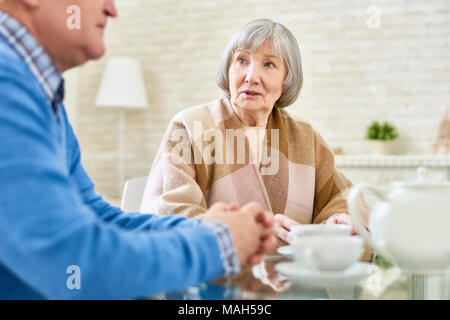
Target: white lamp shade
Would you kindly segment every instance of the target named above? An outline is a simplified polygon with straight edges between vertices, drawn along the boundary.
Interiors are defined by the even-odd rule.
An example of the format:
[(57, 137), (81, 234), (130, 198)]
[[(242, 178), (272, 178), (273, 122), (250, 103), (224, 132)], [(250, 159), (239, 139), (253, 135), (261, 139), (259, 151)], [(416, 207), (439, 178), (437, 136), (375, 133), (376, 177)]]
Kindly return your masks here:
[(96, 106), (101, 107), (135, 108), (147, 108), (147, 97), (142, 72), (139, 63), (136, 59), (124, 57), (116, 57), (109, 60), (102, 78), (96, 101)]

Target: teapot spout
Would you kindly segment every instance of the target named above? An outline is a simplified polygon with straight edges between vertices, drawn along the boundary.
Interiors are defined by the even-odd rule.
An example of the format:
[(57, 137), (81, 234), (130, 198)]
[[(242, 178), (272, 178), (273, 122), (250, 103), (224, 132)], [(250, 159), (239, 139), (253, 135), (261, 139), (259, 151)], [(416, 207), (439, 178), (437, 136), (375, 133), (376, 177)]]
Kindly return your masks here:
[(384, 244), (385, 243), (378, 243), (374, 249), (375, 253), (382, 257), (384, 259), (393, 264), (396, 264), (396, 261), (393, 256), (389, 251)]
[[(358, 204), (359, 200), (361, 197), (363, 191), (367, 190), (371, 192), (381, 200), (376, 205), (378, 209), (383, 211), (388, 209), (388, 203), (386, 202), (386, 198), (384, 194), (375, 188), (369, 185), (362, 184), (352, 188), (347, 199), (348, 209), (354, 225), (359, 234), (365, 241), (369, 246), (373, 248), (375, 252), (390, 261), (393, 261), (392, 256), (382, 241), (374, 241), (368, 231), (364, 226), (361, 220), (360, 206)], [(385, 208), (380, 208), (385, 206)]]

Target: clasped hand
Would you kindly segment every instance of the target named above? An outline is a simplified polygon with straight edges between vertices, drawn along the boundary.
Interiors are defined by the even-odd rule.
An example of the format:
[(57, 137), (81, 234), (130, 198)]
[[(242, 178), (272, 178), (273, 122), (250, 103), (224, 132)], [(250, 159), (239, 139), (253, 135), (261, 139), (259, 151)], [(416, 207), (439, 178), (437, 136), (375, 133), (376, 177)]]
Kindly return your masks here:
[(251, 202), (241, 208), (236, 204), (232, 204), (228, 205), (219, 201), (213, 205), (202, 217), (202, 221), (218, 221), (226, 224), (230, 229), (232, 235), (237, 257), (242, 266), (258, 264), (262, 259), (264, 253), (274, 250), (276, 243), (273, 231), (274, 222), (273, 215), (265, 210), (258, 202)]

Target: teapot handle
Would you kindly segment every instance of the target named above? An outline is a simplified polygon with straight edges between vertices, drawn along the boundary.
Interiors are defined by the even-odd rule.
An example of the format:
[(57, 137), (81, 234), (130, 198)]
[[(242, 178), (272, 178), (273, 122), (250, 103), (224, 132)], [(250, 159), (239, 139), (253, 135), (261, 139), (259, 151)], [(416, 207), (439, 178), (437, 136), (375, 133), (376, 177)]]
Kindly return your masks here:
[(385, 258), (392, 261), (391, 255), (386, 251), (382, 244), (378, 244), (373, 241), (369, 233), (363, 225), (361, 221), (360, 214), (357, 203), (357, 201), (361, 193), (365, 190), (372, 192), (376, 197), (385, 202), (387, 202), (386, 196), (380, 191), (372, 186), (365, 184), (361, 184), (352, 188), (347, 199), (347, 203), (350, 216), (353, 222), (355, 227), (358, 232), (367, 243), (378, 253)]

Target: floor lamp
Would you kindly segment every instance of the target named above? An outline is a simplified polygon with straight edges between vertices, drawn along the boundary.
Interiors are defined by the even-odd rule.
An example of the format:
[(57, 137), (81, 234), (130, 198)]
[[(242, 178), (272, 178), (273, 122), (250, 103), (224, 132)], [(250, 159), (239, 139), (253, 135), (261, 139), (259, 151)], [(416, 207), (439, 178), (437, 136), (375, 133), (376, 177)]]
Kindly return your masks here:
[(147, 107), (147, 98), (144, 81), (139, 62), (135, 59), (126, 57), (114, 57), (109, 60), (103, 75), (95, 103), (97, 107), (119, 108), (118, 132), (118, 175), (119, 179), (118, 184), (119, 198), (121, 195), (123, 186), (124, 186), (124, 153), (125, 111), (127, 109), (143, 109)]

